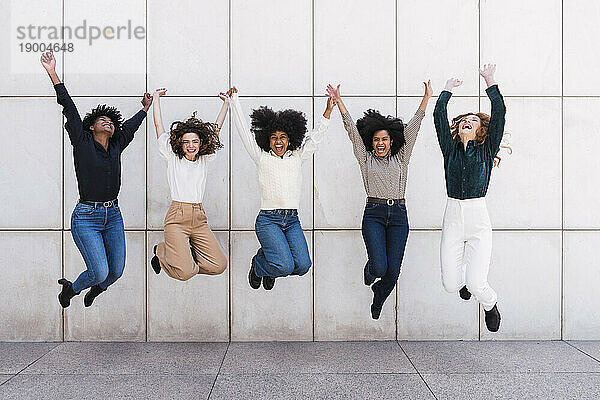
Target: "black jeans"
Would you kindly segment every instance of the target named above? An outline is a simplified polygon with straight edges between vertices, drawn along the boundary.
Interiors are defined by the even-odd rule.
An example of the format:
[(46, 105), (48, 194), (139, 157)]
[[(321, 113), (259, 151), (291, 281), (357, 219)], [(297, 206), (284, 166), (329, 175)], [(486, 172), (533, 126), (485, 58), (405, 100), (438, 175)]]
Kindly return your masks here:
[(365, 273), (372, 278), (382, 278), (373, 284), (372, 289), (374, 293), (374, 298), (373, 302), (375, 306), (381, 307), (394, 288), (398, 278), (408, 236), (409, 228), (406, 207), (405, 205), (394, 205), (367, 203), (365, 207), (362, 223), (362, 233), (368, 255), (368, 261)]

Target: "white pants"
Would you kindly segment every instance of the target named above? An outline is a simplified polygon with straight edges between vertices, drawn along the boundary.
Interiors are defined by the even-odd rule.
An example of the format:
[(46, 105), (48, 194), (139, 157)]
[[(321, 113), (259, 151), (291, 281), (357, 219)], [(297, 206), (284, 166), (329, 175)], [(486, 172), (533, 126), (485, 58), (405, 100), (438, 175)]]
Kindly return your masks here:
[(448, 198), (444, 215), (441, 244), (441, 272), (443, 285), (446, 291), (456, 293), (465, 285), (487, 311), (491, 310), (497, 301), (497, 294), (489, 285), (487, 280), (491, 256), (492, 244), (492, 234), (491, 225), (484, 197), (480, 198), (461, 200)]

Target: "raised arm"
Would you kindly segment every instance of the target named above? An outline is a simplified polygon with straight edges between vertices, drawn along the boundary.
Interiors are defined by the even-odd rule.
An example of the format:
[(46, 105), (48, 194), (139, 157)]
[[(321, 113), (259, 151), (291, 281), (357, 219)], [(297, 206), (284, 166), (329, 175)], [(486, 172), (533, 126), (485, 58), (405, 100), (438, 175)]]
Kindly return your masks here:
[(433, 94), (433, 92), (430, 80), (427, 82), (423, 82), (425, 91), (419, 106), (414, 115), (405, 127), (404, 131), (405, 141), (402, 151), (403, 156), (406, 161), (410, 159), (423, 118), (424, 118), (428, 103)]
[(71, 142), (73, 146), (77, 145), (82, 139), (84, 134), (82, 120), (77, 109), (66, 88), (59, 78), (55, 70), (56, 64), (56, 60), (52, 52), (45, 53), (42, 53), (41, 60), (42, 65), (48, 74), (54, 86), (57, 97), (57, 101), (63, 108), (63, 114), (66, 119), (65, 128), (69, 136)]
[(233, 120), (243, 144), (251, 159), (256, 163), (259, 161), (262, 151), (256, 142), (248, 126), (242, 111), (237, 93), (237, 89), (234, 85), (232, 92), (231, 101), (231, 111)]
[(123, 150), (130, 144), (134, 137), (135, 132), (138, 130), (143, 121), (147, 115), (147, 112), (152, 104), (153, 98), (149, 93), (144, 93), (141, 102), (143, 108), (139, 111), (132, 117), (124, 122), (123, 123), (115, 139), (118, 141), (121, 150)]
[(447, 112), (447, 104), (452, 94), (452, 90), (463, 83), (460, 79), (452, 78), (447, 81), (444, 91), (441, 92), (436, 103), (433, 116), (439, 144), (443, 155), (446, 157), (452, 148), (453, 142), (451, 135)]
[(310, 158), (318, 148), (318, 146), (322, 140), (329, 126), (331, 113), (336, 103), (335, 99), (328, 97), (326, 107), (318, 125), (317, 126), (306, 139), (299, 151), (300, 156), (302, 160)]
[(225, 117), (229, 108), (231, 100), (231, 96), (233, 93), (234, 88), (232, 87), (225, 93), (219, 93), (219, 97), (223, 102), (223, 103), (216, 120), (215, 123), (217, 126), (217, 134), (219, 133), (223, 125)]
[(365, 166), (367, 155), (367, 151), (353, 119), (343, 103), (340, 92), (340, 85), (334, 87), (328, 84), (327, 91), (328, 96), (334, 98), (337, 104), (341, 114), (345, 129), (347, 132), (352, 144), (354, 154), (359, 163), (361, 169)]
[(486, 92), (491, 102), (491, 115), (487, 134), (488, 138), (487, 142), (490, 147), (491, 153), (495, 157), (499, 150), (504, 132), (506, 108), (504, 101), (494, 78), (496, 68), (496, 64), (485, 64), (483, 69), (479, 70), (480, 75), (483, 77), (487, 85)]

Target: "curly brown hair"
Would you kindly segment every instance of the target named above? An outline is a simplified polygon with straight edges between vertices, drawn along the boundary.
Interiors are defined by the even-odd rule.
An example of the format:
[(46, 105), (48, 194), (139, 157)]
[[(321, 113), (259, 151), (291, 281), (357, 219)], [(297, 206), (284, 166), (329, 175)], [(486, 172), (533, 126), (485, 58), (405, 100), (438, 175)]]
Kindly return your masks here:
[(462, 119), (468, 116), (472, 115), (476, 116), (480, 119), (481, 123), (480, 127), (476, 133), (476, 140), (480, 143), (484, 143), (487, 138), (487, 132), (490, 120), (490, 115), (484, 113), (478, 112), (480, 113), (467, 113), (459, 115), (452, 119), (451, 126), (451, 135), (454, 141), (459, 142), (461, 141), (459, 134), (459, 125)]
[(183, 136), (187, 133), (195, 133), (200, 140), (199, 150), (195, 158), (196, 161), (200, 156), (212, 154), (223, 147), (218, 136), (220, 129), (216, 123), (204, 122), (196, 117), (196, 111), (192, 116), (185, 121), (176, 121), (171, 124), (170, 131), (170, 143), (173, 151), (181, 160), (185, 154), (183, 147)]
[[(487, 138), (487, 133), (491, 117), (488, 114), (479, 112), (480, 113), (467, 113), (459, 115), (452, 119), (451, 126), (451, 135), (454, 141), (459, 142), (461, 141), (459, 134), (459, 125), (462, 119), (470, 115), (474, 115), (479, 117), (481, 124), (479, 129), (477, 130), (475, 140), (480, 143), (484, 143)], [(494, 165), (495, 167), (500, 165), (501, 159), (497, 154), (494, 159)], [(509, 154), (512, 154), (512, 147), (503, 145), (500, 145), (500, 148), (504, 148), (508, 150)]]

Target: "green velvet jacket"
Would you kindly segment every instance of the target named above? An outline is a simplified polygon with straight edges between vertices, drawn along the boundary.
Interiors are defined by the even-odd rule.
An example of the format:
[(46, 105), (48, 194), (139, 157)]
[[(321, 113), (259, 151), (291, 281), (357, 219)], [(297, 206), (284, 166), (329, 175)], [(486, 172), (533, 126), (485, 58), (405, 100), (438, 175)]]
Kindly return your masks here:
[(504, 130), (506, 109), (503, 98), (496, 84), (488, 88), (486, 92), (491, 102), (491, 116), (487, 134), (487, 139), (482, 143), (472, 140), (468, 142), (466, 150), (462, 142), (452, 139), (447, 112), (447, 105), (452, 93), (448, 91), (443, 91), (438, 98), (433, 115), (439, 144), (443, 155), (447, 193), (449, 197), (457, 199), (467, 199), (483, 197), (486, 195), (493, 166), (493, 161), (499, 150)]

